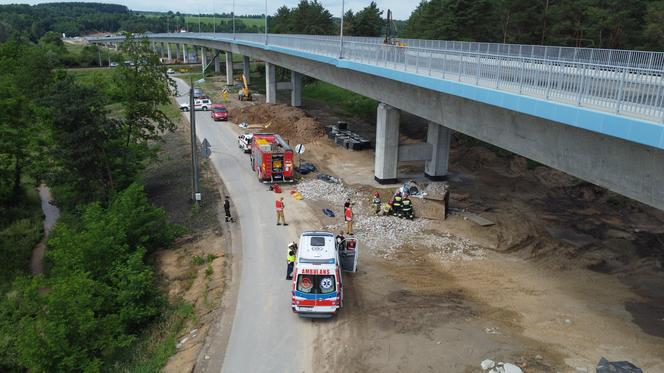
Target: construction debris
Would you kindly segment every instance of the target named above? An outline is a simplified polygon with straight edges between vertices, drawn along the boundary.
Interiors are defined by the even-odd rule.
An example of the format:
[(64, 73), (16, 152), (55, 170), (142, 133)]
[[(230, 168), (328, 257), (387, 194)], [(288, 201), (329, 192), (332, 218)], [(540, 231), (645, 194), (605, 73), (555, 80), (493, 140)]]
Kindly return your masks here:
[(355, 190), (344, 188), (343, 184), (331, 183), (316, 179), (312, 179), (306, 180), (298, 184), (297, 188), (304, 198), (316, 200), (323, 200), (331, 203), (333, 207), (342, 207), (347, 198), (351, 198), (356, 194)]

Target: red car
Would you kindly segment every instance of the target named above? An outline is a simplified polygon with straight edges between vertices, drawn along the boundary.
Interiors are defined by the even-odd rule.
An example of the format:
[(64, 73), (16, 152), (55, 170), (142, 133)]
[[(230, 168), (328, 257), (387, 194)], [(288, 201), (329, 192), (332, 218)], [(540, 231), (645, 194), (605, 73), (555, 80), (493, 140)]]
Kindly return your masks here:
[(226, 107), (222, 105), (218, 104), (213, 104), (211, 110), (211, 118), (215, 121), (227, 121), (228, 119), (228, 112)]

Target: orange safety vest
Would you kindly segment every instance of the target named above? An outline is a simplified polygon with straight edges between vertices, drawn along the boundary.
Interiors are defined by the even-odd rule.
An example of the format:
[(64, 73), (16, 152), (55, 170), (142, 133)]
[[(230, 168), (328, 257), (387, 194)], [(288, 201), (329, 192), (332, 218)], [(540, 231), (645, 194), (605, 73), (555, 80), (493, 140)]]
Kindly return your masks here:
[(280, 200), (277, 200), (275, 206), (277, 211), (283, 211), (284, 207), (284, 203)]
[(352, 221), (352, 212), (351, 208), (345, 208), (345, 220), (348, 221)]

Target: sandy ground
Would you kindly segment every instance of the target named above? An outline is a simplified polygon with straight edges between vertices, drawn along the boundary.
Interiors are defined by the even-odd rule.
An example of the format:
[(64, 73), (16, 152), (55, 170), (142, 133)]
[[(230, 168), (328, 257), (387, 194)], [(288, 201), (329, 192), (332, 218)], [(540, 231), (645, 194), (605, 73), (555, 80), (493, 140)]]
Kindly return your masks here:
[[(664, 275), (661, 268), (664, 257), (664, 213), (513, 155), (498, 152), (459, 136), (453, 140), (448, 185), (452, 193), (452, 207), (476, 213), (496, 223), (484, 228), (456, 213), (446, 220), (426, 219), (426, 227), (413, 235), (412, 242), (391, 243), (390, 251), (380, 242), (363, 246), (358, 273), (346, 277), (346, 306), (336, 319), (315, 322), (322, 326), (313, 363), (323, 371), (378, 372), (480, 372), (479, 363), (486, 358), (518, 364), (525, 372), (576, 372), (578, 367), (592, 372), (600, 356), (613, 360), (629, 360), (648, 372), (664, 372)], [(314, 163), (320, 170), (341, 178), (357, 202), (366, 201), (373, 190), (380, 190), (383, 197), (393, 189), (373, 182), (373, 151), (354, 152), (341, 149), (325, 138), (302, 138), (295, 129), (289, 139), (291, 144), (302, 143), (308, 148), (301, 160)], [(339, 230), (340, 221), (323, 217), (319, 209), (328, 207), (339, 210), (339, 206), (321, 198), (294, 205), (300, 213), (312, 216), (311, 224)], [(324, 106), (306, 101), (305, 115), (326, 126), (342, 119), (349, 121), (358, 132), (370, 135), (373, 128), (356, 120), (328, 115)], [(481, 255), (455, 256), (437, 247), (436, 242), (469, 242)], [(424, 188), (422, 165), (415, 162), (400, 166), (400, 177), (417, 179)], [(423, 131), (415, 125), (402, 133), (403, 142), (416, 142)], [(356, 212), (357, 224), (370, 217), (366, 204), (359, 203)], [(435, 202), (419, 201), (415, 209), (436, 211)], [(358, 229), (358, 238), (373, 232)], [(230, 109), (239, 105), (231, 100)]]

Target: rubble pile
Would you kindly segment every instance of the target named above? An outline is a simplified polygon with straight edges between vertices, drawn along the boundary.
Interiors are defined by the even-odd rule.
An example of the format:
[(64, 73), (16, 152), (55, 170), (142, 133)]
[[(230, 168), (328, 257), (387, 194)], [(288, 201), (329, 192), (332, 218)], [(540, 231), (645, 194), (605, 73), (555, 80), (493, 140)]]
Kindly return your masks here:
[(346, 199), (351, 198), (352, 201), (355, 198), (356, 192), (350, 188), (346, 188), (341, 184), (330, 183), (316, 179), (304, 180), (298, 184), (297, 189), (305, 199), (319, 200), (323, 200), (331, 203), (331, 209), (336, 210), (344, 205)]
[(391, 216), (363, 216), (354, 222), (354, 230), (363, 247), (385, 258), (391, 257), (401, 245), (415, 243), (417, 237), (422, 230), (426, 228), (429, 222), (422, 220), (406, 220)]
[(417, 244), (431, 248), (433, 250), (432, 254), (437, 257), (442, 261), (471, 260), (485, 258), (485, 251), (480, 247), (468, 240), (447, 234), (441, 235), (425, 234), (419, 236), (417, 240)]
[(447, 187), (447, 184), (442, 182), (431, 182), (424, 188), (424, 192), (425, 192), (430, 196), (435, 198), (436, 197), (442, 197)]

